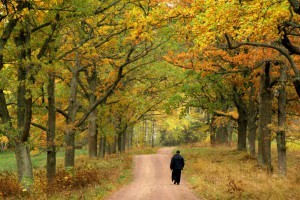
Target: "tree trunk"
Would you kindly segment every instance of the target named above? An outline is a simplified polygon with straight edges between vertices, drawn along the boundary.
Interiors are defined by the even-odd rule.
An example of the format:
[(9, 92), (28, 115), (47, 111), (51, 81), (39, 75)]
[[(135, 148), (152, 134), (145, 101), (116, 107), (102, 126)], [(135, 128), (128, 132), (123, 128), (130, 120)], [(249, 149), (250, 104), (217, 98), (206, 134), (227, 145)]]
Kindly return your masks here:
[(122, 132), (118, 132), (117, 135), (118, 140), (117, 138), (118, 143), (117, 141), (118, 145), (118, 151), (121, 152), (122, 152), (122, 140), (123, 140), (122, 136)]
[(105, 154), (106, 139), (106, 136), (105, 135), (101, 135), (99, 145), (99, 153), (98, 154), (100, 158), (104, 158)]
[(89, 118), (88, 132), (89, 150), (89, 156), (90, 158), (97, 157), (97, 139), (98, 135), (96, 118), (97, 114), (97, 109), (96, 109), (90, 113)]
[[(97, 109), (95, 109), (90, 113), (89, 118), (88, 132), (89, 150), (89, 156), (90, 158), (95, 157), (97, 157), (97, 142), (98, 136), (96, 119), (97, 115)], [(96, 94), (97, 78), (97, 71), (95, 66), (93, 66), (92, 74), (90, 77), (89, 75), (87, 71), (86, 70), (86, 75), (88, 80), (89, 86), (89, 104), (90, 108), (93, 106), (96, 101), (96, 97), (95, 92)]]
[(18, 168), (18, 173), (19, 181), (28, 192), (30, 189), (31, 184), (33, 184), (33, 176), (31, 160), (30, 155), (30, 147), (28, 139), (29, 139), (30, 128), (32, 113), (31, 108), (32, 110), (32, 102), (31, 98), (27, 99), (26, 100), (25, 94), (26, 96), (25, 88), (24, 84), (20, 84), (18, 91), (18, 109), (17, 113), (18, 117), (18, 130), (20, 134), (19, 135), (19, 141), (16, 141), (15, 150), (16, 159)]
[[(77, 100), (78, 80), (79, 73), (77, 69), (72, 69), (72, 74), (70, 86), (70, 91), (69, 104), (68, 111), (67, 126), (65, 134), (65, 162), (65, 166), (66, 168), (70, 167), (74, 167), (75, 163), (75, 128), (74, 126), (76, 118), (76, 114), (79, 106), (78, 105)], [(76, 63), (76, 68), (79, 68), (79, 64), (78, 57)]]
[(228, 137), (227, 129), (226, 125), (223, 124), (219, 125), (216, 129), (216, 143), (219, 144), (228, 144), (228, 139), (227, 141)]
[(239, 95), (237, 90), (234, 86), (233, 91), (233, 95), (234, 103), (237, 109), (239, 115), (238, 116), (237, 122), (238, 124), (238, 138), (237, 149), (243, 151), (245, 151), (247, 148), (246, 142), (247, 140), (247, 110), (246, 106), (242, 100), (241, 97), (241, 95)]
[(127, 144), (128, 148), (128, 149), (132, 148), (133, 144), (133, 132), (134, 130), (132, 126), (130, 126), (127, 130), (128, 140), (128, 144), (127, 142), (128, 146)]
[(211, 146), (215, 146), (216, 144), (216, 127), (214, 123), (214, 119), (211, 120), (213, 121), (211, 121), (209, 130), (210, 132), (210, 142)]
[(0, 91), (0, 110), (1, 110), (0, 114), (1, 122), (4, 124), (9, 122), (10, 120), (9, 112), (8, 112), (5, 96), (4, 92), (1, 88)]
[(114, 154), (117, 152), (117, 136), (114, 136), (114, 140), (112, 144), (111, 145), (111, 153)]
[(107, 152), (110, 156), (112, 153), (112, 147), (110, 146), (113, 146), (109, 143), (108, 142), (107, 148)]
[(238, 121), (238, 140), (237, 149), (242, 151), (246, 151), (247, 147), (246, 143), (247, 137), (247, 116), (239, 116)]
[(144, 146), (147, 147), (148, 145), (148, 139), (149, 131), (148, 124), (146, 119), (144, 119), (143, 123), (144, 121)]
[(248, 116), (248, 141), (249, 151), (250, 155), (254, 157), (256, 152), (256, 143), (255, 145), (256, 137), (256, 133), (257, 127), (256, 123), (258, 111), (258, 107), (254, 100), (255, 96), (255, 88), (252, 83), (251, 85), (251, 89), (249, 97)]
[(75, 130), (73, 129), (68, 129), (65, 134), (65, 141), (66, 145), (65, 150), (65, 168), (74, 167), (75, 165)]
[(23, 47), (19, 55), (18, 79), (17, 102), (17, 127), (19, 135), (15, 144), (15, 151), (16, 159), (18, 170), (18, 175), (19, 181), (26, 190), (30, 192), (30, 187), (33, 183), (33, 174), (30, 153), (29, 137), (30, 133), (30, 127), (32, 116), (32, 102), (31, 91), (26, 88), (25, 81), (33, 81), (32, 76), (29, 76), (29, 80), (27, 80), (28, 73), (30, 72), (32, 66), (23, 66), (23, 61), (27, 56), (30, 60), (30, 50), (27, 45), (30, 40), (30, 35), (28, 30), (22, 29), (19, 33), (18, 37), (15, 38), (15, 42), (17, 47)]
[(151, 147), (154, 148), (155, 144), (155, 138), (156, 134), (155, 125), (156, 125), (154, 119), (152, 122), (152, 133), (151, 137), (152, 135), (151, 140)]
[(122, 133), (122, 141), (121, 152), (125, 152), (126, 150), (127, 136), (126, 130), (125, 129)]
[(19, 181), (22, 185), (27, 191), (30, 191), (30, 188), (33, 183), (33, 175), (31, 159), (30, 154), (30, 148), (28, 144), (23, 142), (22, 142), (15, 144), (15, 152), (17, 164), (18, 173), (18, 177)]
[(47, 166), (46, 171), (48, 183), (52, 181), (56, 174), (56, 148), (55, 141), (56, 121), (56, 117), (55, 96), (55, 80), (54, 75), (49, 74), (48, 95), (48, 119), (47, 140)]
[[(0, 37), (0, 73), (4, 66), (4, 50), (9, 38), (10, 38), (11, 34), (16, 26), (19, 19), (20, 18), (15, 17), (14, 19), (9, 19), (8, 22), (3, 25), (2, 30), (2, 34)], [(6, 103), (6, 100), (3, 88), (1, 86), (0, 91), (0, 113), (1, 123), (3, 124), (7, 124), (10, 130), (11, 128), (12, 130), (12, 125), (10, 121), (11, 119), (10, 115), (9, 114), (8, 107)], [(11, 141), (13, 140), (11, 139), (10, 139)], [(5, 24), (5, 28), (4, 26)]]
[(269, 124), (271, 124), (271, 120), (272, 100), (272, 96), (270, 82), (270, 64), (271, 63), (267, 62), (264, 68), (264, 72), (261, 76), (260, 85), (260, 91), (259, 118), (259, 151), (262, 155), (258, 161), (258, 165), (267, 166), (268, 170), (272, 171), (271, 158), (271, 131), (268, 127)]
[(278, 90), (279, 94), (278, 99), (278, 129), (276, 135), (277, 144), (278, 162), (278, 175), (281, 176), (286, 176), (286, 139), (285, 134), (286, 114), (286, 92), (285, 88), (286, 76), (286, 70), (284, 66), (281, 66), (280, 73), (281, 71), (280, 83), (280, 87)]
[(238, 140), (237, 149), (241, 151), (246, 151), (247, 149), (247, 142), (246, 144), (247, 138), (247, 116), (245, 115), (239, 115), (237, 122), (238, 122)]
[(232, 142), (233, 127), (233, 126), (230, 122), (227, 126), (228, 140), (228, 145), (231, 146)]

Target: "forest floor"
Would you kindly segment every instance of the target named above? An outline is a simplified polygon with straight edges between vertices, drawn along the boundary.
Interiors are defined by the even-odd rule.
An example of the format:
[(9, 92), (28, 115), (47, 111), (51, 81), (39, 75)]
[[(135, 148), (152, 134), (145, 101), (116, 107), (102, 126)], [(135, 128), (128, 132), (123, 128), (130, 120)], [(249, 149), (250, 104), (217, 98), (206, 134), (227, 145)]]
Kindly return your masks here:
[(0, 199), (4, 199), (41, 200), (71, 200), (69, 199), (99, 200), (109, 195), (124, 185), (128, 184), (132, 179), (132, 169), (133, 165), (132, 160), (132, 156), (136, 155), (155, 154), (159, 148), (136, 148), (128, 150), (126, 154), (118, 154), (108, 155), (100, 159), (90, 159), (87, 154), (87, 149), (76, 150), (76, 168), (65, 170), (63, 164), (64, 152), (57, 152), (57, 174), (50, 186), (47, 184), (45, 168), (46, 160), (46, 155), (42, 154), (35, 156), (33, 156), (32, 161), (34, 168), (34, 183), (31, 189), (30, 193), (23, 190), (17, 180), (16, 165), (15, 157), (13, 152), (9, 150), (2, 152), (0, 150)]
[(169, 167), (172, 154), (172, 148), (163, 148), (158, 150), (157, 154), (143, 155), (137, 155), (133, 157), (134, 164), (134, 178), (132, 183), (122, 188), (107, 199), (110, 200), (151, 200), (195, 200), (199, 199), (192, 191), (189, 187), (187, 183), (184, 179), (184, 169), (182, 175), (183, 180), (181, 181), (180, 185), (174, 185), (171, 181), (171, 171)]
[[(81, 155), (76, 158), (76, 168), (71, 168), (66, 171), (61, 162), (61, 157), (58, 158), (59, 163), (57, 167), (57, 174), (53, 181), (50, 185), (47, 184), (45, 168), (44, 166), (45, 162), (44, 156), (38, 159), (33, 159), (34, 163), (38, 167), (34, 169), (34, 183), (29, 194), (26, 190), (23, 190), (17, 180), (17, 175), (15, 171), (8, 171), (6, 166), (0, 166), (0, 199), (10, 199), (17, 200), (15, 199), (28, 200), (49, 200), (92, 199), (96, 199), (94, 200), (102, 199), (106, 196), (131, 180), (132, 174), (131, 168), (132, 166), (132, 157), (127, 154), (117, 154), (115, 155), (107, 156), (102, 159), (94, 158), (96, 159), (91, 159), (86, 155)], [(0, 161), (3, 157), (7, 161), (9, 166), (13, 166), (14, 162), (14, 155), (8, 152), (4, 153), (0, 153)]]
[(300, 151), (299, 147), (295, 148), (288, 148), (287, 153), (287, 177), (281, 177), (277, 175), (277, 158), (276, 145), (273, 145), (272, 152), (272, 157), (273, 173), (269, 172), (264, 168), (257, 165), (257, 159), (252, 157), (246, 152), (236, 150), (236, 146), (223, 146), (211, 147), (210, 145), (200, 144), (193, 144), (180, 147), (181, 153), (184, 157), (186, 162), (185, 171), (185, 175), (186, 179), (192, 187), (193, 191), (200, 195), (205, 199), (217, 200), (218, 199), (222, 200), (233, 199), (242, 200), (246, 199), (257, 200), (300, 200)]
[[(132, 149), (125, 154), (119, 154), (108, 156), (104, 159), (89, 159), (87, 155), (80, 155), (76, 160), (76, 171), (65, 171), (63, 167), (59, 165), (55, 182), (50, 186), (46, 184), (44, 164), (43, 158), (37, 158), (33, 160), (39, 167), (35, 168), (35, 183), (30, 195), (21, 190), (16, 179), (16, 173), (6, 169), (14, 164), (14, 155), (8, 152), (0, 152), (0, 199), (37, 199), (42, 200), (87, 199), (98, 200), (102, 199), (113, 200), (117, 199), (154, 200), (182, 199), (187, 200), (199, 199), (220, 200), (234, 199), (273, 200), (300, 200), (300, 145), (294, 148), (290, 147), (287, 150), (287, 177), (281, 177), (277, 176), (277, 159), (276, 146), (272, 150), (272, 162), (274, 169), (273, 174), (261, 167), (257, 166), (257, 161), (246, 152), (236, 150), (235, 146), (223, 146), (211, 147), (207, 144), (200, 143), (171, 148), (148, 148)], [(178, 185), (174, 185), (171, 181), (171, 172), (169, 167), (172, 151), (179, 149), (185, 160), (185, 166), (182, 172), (182, 182)]]

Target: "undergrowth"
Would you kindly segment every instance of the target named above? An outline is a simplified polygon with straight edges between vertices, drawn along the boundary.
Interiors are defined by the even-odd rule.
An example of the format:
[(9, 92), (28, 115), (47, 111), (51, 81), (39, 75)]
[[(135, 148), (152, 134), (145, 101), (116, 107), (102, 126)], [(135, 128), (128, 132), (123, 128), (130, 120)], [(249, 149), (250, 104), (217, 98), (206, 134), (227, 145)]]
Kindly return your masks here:
[(34, 171), (34, 175), (35, 179), (34, 186), (30, 192), (22, 190), (19, 185), (15, 174), (10, 173), (0, 174), (0, 198), (9, 199), (61, 199), (59, 200), (68, 199), (101, 199), (109, 194), (123, 184), (129, 181), (131, 176), (132, 160), (130, 156), (126, 155), (116, 155), (107, 157), (104, 159), (90, 159), (82, 157), (76, 160), (76, 168), (69, 168), (68, 170), (64, 170), (62, 166), (58, 168), (56, 176), (51, 184), (47, 184), (46, 176), (44, 170), (40, 169)]
[(298, 180), (300, 171), (300, 151), (291, 151), (287, 153), (287, 176), (284, 178), (277, 176), (276, 149), (273, 153), (273, 160), (274, 172), (270, 174), (263, 168), (257, 166), (257, 161), (245, 152), (235, 150), (235, 148), (223, 147), (209, 147), (192, 145), (194, 146), (181, 147), (183, 156), (185, 157), (186, 165), (183, 172), (192, 188), (195, 190), (198, 195), (206, 199), (254, 199), (263, 200), (267, 199), (276, 200), (293, 200), (300, 199), (300, 181)]

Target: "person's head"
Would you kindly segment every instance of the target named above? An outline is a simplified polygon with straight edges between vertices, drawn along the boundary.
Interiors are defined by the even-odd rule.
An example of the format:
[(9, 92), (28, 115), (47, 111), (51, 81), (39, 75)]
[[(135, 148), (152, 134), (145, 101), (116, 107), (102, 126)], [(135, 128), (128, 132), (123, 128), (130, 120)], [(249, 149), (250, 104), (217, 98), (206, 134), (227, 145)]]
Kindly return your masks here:
[(176, 154), (180, 154), (180, 151), (178, 150), (177, 149)]

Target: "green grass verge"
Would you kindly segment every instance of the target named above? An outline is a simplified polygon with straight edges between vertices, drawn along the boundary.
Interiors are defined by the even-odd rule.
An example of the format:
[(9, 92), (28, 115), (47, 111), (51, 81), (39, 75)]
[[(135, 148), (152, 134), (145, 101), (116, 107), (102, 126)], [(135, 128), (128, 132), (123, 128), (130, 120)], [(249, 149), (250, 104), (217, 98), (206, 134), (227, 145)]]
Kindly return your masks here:
[[(35, 182), (30, 195), (27, 195), (19, 189), (18, 189), (16, 181), (10, 181), (8, 186), (4, 178), (0, 184), (7, 185), (9, 191), (11, 187), (15, 192), (10, 193), (10, 196), (6, 196), (5, 198), (12, 199), (16, 198), (27, 199), (45, 199), (54, 200), (58, 199), (62, 200), (77, 199), (94, 199), (101, 200), (108, 196), (113, 192), (117, 190), (122, 186), (129, 183), (133, 179), (132, 172), (133, 164), (132, 159), (132, 155), (145, 154), (153, 154), (157, 153), (158, 148), (141, 148), (137, 149), (132, 149), (124, 154), (117, 154), (109, 155), (102, 159), (89, 159), (87, 155), (87, 149), (76, 150), (76, 154), (75, 169), (74, 173), (68, 173), (63, 168), (64, 152), (57, 152), (57, 175), (53, 184), (51, 184), (51, 188), (48, 188), (47, 184), (45, 171), (46, 159), (46, 155), (42, 154), (31, 157), (34, 168), (34, 172)], [(0, 178), (9, 176), (13, 179), (16, 179), (16, 173), (10, 174), (4, 173), (5, 171), (10, 172), (16, 172), (16, 164), (14, 152), (10, 151), (6, 151), (4, 152), (0, 152)], [(6, 193), (2, 193), (3, 196)]]
[[(7, 172), (16, 172), (17, 170), (16, 161), (14, 152), (10, 151), (11, 150), (8, 150), (0, 152), (0, 173)], [(46, 166), (46, 153), (42, 153), (38, 155), (33, 155), (31, 156), (33, 168), (35, 169), (42, 168)], [(64, 152), (62, 151), (58, 151), (57, 154), (57, 163), (59, 164), (63, 164), (64, 156)], [(86, 149), (82, 149), (78, 150), (78, 148), (75, 153), (75, 154), (77, 158), (82, 156), (83, 155), (87, 155), (87, 151)]]

